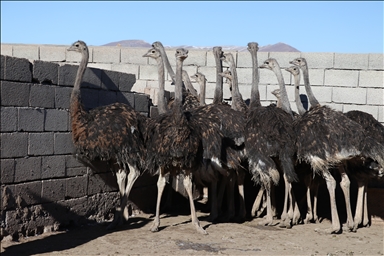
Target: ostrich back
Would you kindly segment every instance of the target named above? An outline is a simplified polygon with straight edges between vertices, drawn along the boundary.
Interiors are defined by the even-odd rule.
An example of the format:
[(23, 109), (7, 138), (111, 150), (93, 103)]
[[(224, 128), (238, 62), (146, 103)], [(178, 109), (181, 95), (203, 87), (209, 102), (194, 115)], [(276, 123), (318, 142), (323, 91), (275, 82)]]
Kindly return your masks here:
[[(259, 175), (268, 175), (267, 173), (272, 169), (276, 169), (275, 164), (271, 157), (278, 157), (281, 163), (282, 168), (287, 177), (290, 182), (297, 180), (297, 176), (293, 167), (293, 157), (295, 153), (295, 134), (293, 128), (293, 117), (283, 110), (274, 106), (268, 106), (266, 107), (258, 107), (254, 108), (248, 112), (248, 116), (245, 128), (245, 145), (248, 159), (253, 177), (254, 180), (265, 179)], [(278, 182), (276, 177), (271, 177), (274, 182)], [(261, 172), (256, 172), (254, 171), (261, 168)]]
[(345, 114), (347, 117), (356, 122), (360, 124), (363, 128), (368, 136), (370, 136), (375, 139), (378, 143), (384, 144), (384, 126), (373, 117), (372, 115), (362, 111), (353, 110), (346, 113)]
[(146, 121), (145, 117), (138, 113), (128, 105), (120, 103), (115, 103), (110, 105), (100, 107), (93, 109), (88, 112), (82, 111), (82, 114), (76, 116), (72, 115), (72, 137), (77, 153), (90, 160), (103, 160), (101, 161), (115, 160), (119, 165), (127, 163), (141, 167), (143, 163), (143, 157), (145, 154), (145, 149), (143, 141), (142, 129)]
[[(198, 98), (190, 93), (186, 91), (184, 92), (183, 93), (183, 109), (186, 111), (196, 108), (200, 106), (200, 102)], [(168, 108), (171, 109), (174, 103), (174, 98), (170, 98), (168, 102)]]
[[(361, 126), (347, 117), (342, 112), (333, 110), (327, 106), (317, 106), (312, 108), (301, 117), (295, 120), (294, 125), (297, 137), (297, 155), (299, 160), (303, 160), (311, 164), (315, 171), (325, 171), (334, 164), (338, 163), (342, 160), (359, 154), (364, 145), (364, 134)], [(314, 167), (311, 162), (317, 160), (323, 163), (321, 167)]]
[(174, 170), (177, 172), (182, 169), (187, 170), (193, 170), (199, 165), (202, 158), (203, 151), (201, 139), (197, 130), (193, 123), (189, 122), (183, 111), (175, 106), (168, 112), (158, 116), (149, 121), (145, 136), (147, 152), (146, 165), (149, 170), (152, 174), (156, 173), (159, 167), (161, 166), (168, 170)]

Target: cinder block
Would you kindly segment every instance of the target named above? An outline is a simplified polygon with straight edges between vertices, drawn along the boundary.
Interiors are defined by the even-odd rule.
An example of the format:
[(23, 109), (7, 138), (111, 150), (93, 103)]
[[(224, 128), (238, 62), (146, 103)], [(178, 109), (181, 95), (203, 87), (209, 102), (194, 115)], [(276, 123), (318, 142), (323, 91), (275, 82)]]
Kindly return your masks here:
[(368, 69), (368, 64), (369, 54), (353, 54), (335, 53), (334, 58), (334, 68), (339, 69)]
[(55, 88), (51, 86), (47, 85), (40, 85), (32, 84), (30, 90), (30, 95), (29, 106), (33, 107), (48, 108), (54, 108), (55, 104)]
[(4, 78), (5, 80), (14, 81), (27, 82), (31, 82), (32, 80), (32, 65), (29, 61), (28, 59), (11, 57), (7, 56), (5, 58), (5, 67)]
[[(7, 210), (7, 212), (13, 212), (8, 210), (15, 209), (16, 207), (16, 192), (15, 185), (8, 184), (10, 185), (2, 185), (0, 191), (0, 195), (2, 199), (0, 203), (0, 210), (3, 211)], [(8, 222), (7, 225), (9, 228)]]
[(59, 108), (59, 109), (63, 108), (65, 109), (69, 109), (70, 104), (70, 100), (71, 94), (73, 88), (69, 87), (56, 87), (55, 90), (55, 108)]
[[(199, 72), (205, 75), (206, 78), (208, 83), (216, 83), (216, 68), (214, 67), (210, 67), (202, 66), (198, 68), (198, 72)], [(224, 70), (226, 70), (225, 68)], [(191, 75), (193, 75), (192, 73)]]
[(17, 108), (11, 107), (1, 107), (1, 132), (12, 132), (17, 130), (18, 112)]
[(150, 110), (149, 115), (151, 118), (157, 117), (159, 114), (159, 110), (157, 106), (150, 106)]
[(39, 50), (40, 48), (40, 60), (45, 61), (49, 61), (62, 62), (66, 60), (66, 51), (67, 47), (63, 46), (52, 46), (40, 45)]
[(80, 176), (83, 175), (87, 174), (87, 167), (74, 167), (72, 168), (66, 168), (66, 177)]
[(14, 182), (15, 172), (15, 163), (14, 159), (1, 159), (1, 184), (9, 184)]
[(134, 74), (120, 73), (119, 88), (120, 91), (125, 92), (129, 92), (131, 91), (133, 86), (135, 85), (136, 81), (136, 77)]
[(1, 55), (0, 70), (0, 79), (3, 80), (5, 79), (5, 56), (3, 55)]
[(140, 72), (139, 76), (138, 76), (140, 80), (144, 79), (149, 80), (156, 80), (158, 79), (158, 75), (157, 68), (156, 66), (140, 66)]
[(367, 94), (367, 90), (364, 88), (346, 88), (334, 87), (333, 89), (332, 98), (333, 102), (347, 104), (349, 103), (354, 104), (366, 104)]
[(362, 71), (364, 70), (360, 71), (359, 84), (360, 87), (369, 87), (384, 88), (384, 71)]
[(5, 44), (1, 43), (1, 55), (8, 56), (13, 56), (13, 45), (11, 44)]
[(65, 162), (66, 160), (65, 164), (66, 168), (71, 168), (84, 167), (84, 164), (79, 161), (76, 157), (77, 156), (72, 155), (68, 155), (66, 156), (65, 157)]
[(42, 181), (36, 181), (34, 182), (30, 182), (22, 184), (15, 185), (15, 192), (14, 196), (20, 198), (21, 200), (21, 205), (18, 207), (25, 207), (27, 206), (41, 203), (42, 187)]
[(112, 63), (90, 63), (86, 66), (89, 68), (92, 68), (106, 70), (112, 70)]
[(99, 99), (99, 90), (84, 88), (82, 89), (81, 90), (81, 99), (83, 104), (86, 109), (92, 109), (96, 107), (100, 106)]
[(135, 99), (135, 103), (134, 107), (136, 111), (143, 112), (149, 112), (150, 100), (148, 96), (144, 94), (136, 93), (134, 94)]
[(334, 53), (305, 53), (301, 52), (300, 56), (306, 59), (307, 63), (309, 69), (329, 69), (334, 67)]
[(27, 156), (28, 152), (28, 134), (26, 133), (1, 133), (1, 158), (23, 157)]
[(250, 99), (251, 93), (251, 87), (250, 85), (246, 85), (243, 84), (239, 85), (239, 90), (241, 94), (244, 101), (247, 101), (245, 100)]
[(19, 125), (18, 130), (21, 131), (40, 131), (40, 132), (44, 131), (44, 126), (45, 110), (43, 109), (30, 109), (20, 108), (19, 111), (19, 118), (18, 123)]
[(65, 198), (66, 183), (65, 180), (59, 179), (57, 180), (43, 180), (42, 183), (42, 203), (50, 202), (54, 202), (64, 200)]
[(59, 66), (58, 71), (58, 85), (65, 86), (73, 86), (74, 84), (78, 68), (78, 66), (65, 64), (66, 65)]
[(143, 65), (147, 65), (148, 61), (149, 58), (145, 57), (141, 57), (148, 51), (149, 47), (148, 49), (144, 48), (134, 48), (128, 47), (130, 48), (121, 48), (121, 63), (138, 64)]
[(380, 123), (381, 122), (382, 125), (384, 125), (384, 109), (383, 107), (379, 107), (379, 111), (378, 109), (379, 113), (377, 119)]
[(357, 87), (358, 85), (358, 81), (359, 71), (349, 70), (325, 70), (325, 75), (324, 85), (331, 86), (340, 86)]
[(372, 105), (381, 105), (384, 109), (384, 89), (368, 88), (367, 89), (367, 104)]
[(73, 155), (66, 155), (65, 158), (66, 164), (65, 162), (66, 170), (66, 177), (77, 176), (81, 176), (87, 174), (87, 167), (82, 163)]
[(37, 45), (13, 45), (13, 56), (19, 58), (23, 58), (33, 60), (39, 60), (39, 46)]
[[(291, 65), (289, 62), (296, 58), (300, 57), (301, 52), (270, 52), (269, 54), (269, 58), (273, 58), (277, 60), (278, 63), (281, 68), (285, 68), (291, 66)], [(263, 64), (263, 61), (262, 61), (259, 65)]]
[(380, 70), (384, 70), (384, 55), (382, 54), (369, 54), (369, 60), (368, 69)]
[(119, 63), (120, 61), (120, 48), (116, 47), (94, 47), (93, 50), (93, 62), (108, 63)]
[(42, 179), (48, 179), (61, 177), (65, 177), (66, 173), (66, 156), (62, 155), (63, 156), (46, 156), (42, 157)]
[[(249, 51), (247, 49), (246, 51), (240, 52), (238, 52), (238, 56), (237, 65), (238, 68), (242, 67), (247, 68), (252, 68), (252, 57)], [(257, 58), (258, 66), (260, 66), (269, 56), (269, 52), (257, 52)]]
[(66, 179), (66, 189), (65, 198), (68, 199), (77, 198), (82, 197), (87, 195), (88, 176), (81, 176), (79, 177), (74, 177)]
[(43, 61), (34, 61), (33, 66), (33, 78), (38, 80), (40, 83), (47, 84), (53, 84), (57, 85), (58, 83), (58, 73), (59, 65), (55, 63)]
[(134, 76), (139, 77), (139, 68), (142, 67), (136, 64), (112, 64), (112, 70), (114, 71), (131, 74), (136, 75)]
[(118, 91), (119, 89), (120, 73), (115, 71), (105, 70), (101, 70), (101, 88), (103, 89), (115, 91)]
[(251, 68), (237, 68), (238, 79), (238, 83), (243, 84), (252, 84), (252, 72)]
[(206, 64), (207, 52), (204, 50), (189, 50), (188, 57), (184, 62), (183, 65), (186, 66), (192, 66), (190, 65), (197, 66), (205, 66)]
[(116, 92), (112, 91), (99, 90), (99, 102), (100, 106), (104, 106), (114, 103), (118, 102), (117, 101), (117, 96)]
[(22, 83), (5, 81), (1, 81), (0, 83), (1, 87), (1, 106), (27, 106), (29, 105), (29, 101), (30, 89), (31, 84)]
[[(332, 96), (333, 88), (331, 87), (315, 86), (310, 87), (312, 88), (313, 93), (318, 101), (321, 102), (325, 102), (329, 103), (332, 102)], [(301, 90), (301, 92), (306, 94), (305, 90)], [(352, 90), (354, 89), (350, 89), (348, 90)], [(302, 86), (301, 88), (303, 88)]]
[(135, 93), (127, 92), (122, 92), (117, 94), (117, 102), (123, 103), (128, 105), (134, 108), (135, 104)]
[(41, 157), (30, 157), (28, 158), (19, 158), (15, 159), (15, 182), (24, 182), (29, 181), (40, 180), (41, 178)]
[(32, 155), (36, 156), (41, 155), (51, 155), (53, 154), (54, 144), (54, 140), (53, 133), (29, 133), (29, 140), (28, 155)]
[(95, 88), (99, 89), (101, 86), (101, 71), (100, 69), (92, 68), (87, 68), (84, 74), (83, 81), (81, 85), (82, 87)]
[(68, 131), (69, 112), (65, 110), (53, 109), (46, 109), (45, 126), (45, 131)]
[[(214, 58), (213, 51), (213, 46), (212, 49), (207, 51), (206, 53), (207, 59), (206, 66), (209, 67), (216, 67), (215, 56)], [(237, 53), (239, 52), (235, 51), (231, 51), (224, 49), (223, 48), (223, 52), (226, 53), (230, 53), (232, 54), (236, 64), (238, 63), (238, 58)], [(227, 65), (223, 60), (222, 63), (223, 67), (228, 67), (228, 63)]]
[(337, 111), (343, 111), (343, 104), (331, 103), (327, 104), (323, 102), (320, 102), (320, 104), (325, 104), (331, 108)]
[(87, 194), (88, 196), (100, 193), (108, 192), (116, 190), (117, 186), (116, 178), (112, 175), (112, 172), (107, 172), (109, 173), (104, 173), (96, 174), (89, 176), (88, 177), (88, 189)]
[(55, 155), (64, 154), (71, 154), (76, 151), (75, 150), (72, 140), (72, 134), (70, 133), (55, 133), (54, 136), (54, 153)]

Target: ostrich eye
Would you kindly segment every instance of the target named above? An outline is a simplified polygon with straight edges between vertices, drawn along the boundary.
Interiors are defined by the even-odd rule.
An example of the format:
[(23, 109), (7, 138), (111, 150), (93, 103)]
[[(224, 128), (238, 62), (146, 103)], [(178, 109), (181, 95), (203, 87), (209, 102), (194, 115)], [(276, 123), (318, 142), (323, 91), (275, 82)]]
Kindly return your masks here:
[(267, 61), (266, 60), (265, 64), (269, 65), (269, 62)]
[(152, 49), (151, 53), (155, 53), (154, 49), (153, 51)]
[(299, 59), (296, 61), (301, 62), (301, 60)]

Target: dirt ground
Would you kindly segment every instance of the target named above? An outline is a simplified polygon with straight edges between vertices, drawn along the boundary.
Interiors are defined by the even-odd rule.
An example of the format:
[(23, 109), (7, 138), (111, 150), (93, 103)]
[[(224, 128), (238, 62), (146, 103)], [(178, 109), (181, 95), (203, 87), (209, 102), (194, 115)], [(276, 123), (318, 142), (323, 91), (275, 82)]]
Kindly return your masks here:
[(17, 242), (8, 241), (4, 238), (1, 242), (1, 256), (14, 255), (221, 255), (355, 255), (384, 255), (383, 241), (384, 233), (384, 223), (381, 218), (373, 217), (371, 227), (358, 229), (356, 233), (346, 231), (336, 235), (325, 234), (314, 230), (318, 229), (323, 230), (330, 227), (330, 223), (326, 218), (320, 223), (315, 223), (295, 226), (291, 229), (280, 228), (276, 219), (276, 226), (261, 226), (257, 224), (262, 218), (255, 218), (240, 224), (236, 223), (225, 223), (213, 224), (204, 220), (209, 214), (205, 212), (197, 211), (202, 226), (207, 230), (208, 235), (201, 235), (191, 226), (190, 217), (187, 213), (181, 215), (163, 214), (161, 218), (160, 231), (155, 233), (149, 231), (153, 218), (152, 214), (141, 214), (131, 217), (129, 222), (112, 231), (106, 231), (107, 223), (101, 223), (75, 228), (61, 232), (47, 233), (33, 237), (24, 238)]

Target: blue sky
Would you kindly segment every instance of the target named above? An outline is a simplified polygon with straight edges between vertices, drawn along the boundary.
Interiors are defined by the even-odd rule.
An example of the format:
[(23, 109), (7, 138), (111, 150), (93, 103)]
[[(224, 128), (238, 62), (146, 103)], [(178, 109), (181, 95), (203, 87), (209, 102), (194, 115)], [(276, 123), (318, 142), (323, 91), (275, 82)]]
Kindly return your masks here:
[(348, 1), (296, 1), (176, 1), (94, 1), (70, 1), (66, 2), (42, 1), (1, 1), (1, 43), (7, 43), (68, 45), (79, 39), (86, 41), (88, 45), (101, 45), (111, 42), (132, 39), (140, 39), (149, 43), (159, 41), (168, 46), (192, 45), (197, 46), (244, 46), (251, 41), (256, 41), (261, 46), (282, 42), (290, 45), (303, 52), (375, 53), (383, 53), (383, 1), (362, 2)]

